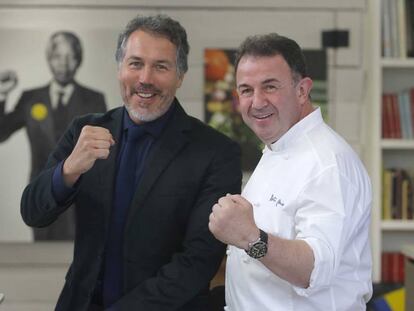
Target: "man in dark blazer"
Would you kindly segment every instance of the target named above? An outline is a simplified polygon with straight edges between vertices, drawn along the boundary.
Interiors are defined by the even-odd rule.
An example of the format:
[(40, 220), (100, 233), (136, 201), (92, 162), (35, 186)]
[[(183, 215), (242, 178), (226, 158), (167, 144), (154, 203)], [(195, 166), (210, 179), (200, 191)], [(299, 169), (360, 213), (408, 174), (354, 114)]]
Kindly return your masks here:
[[(108, 310), (161, 311), (184, 310), (199, 311), (208, 310), (209, 282), (214, 276), (224, 256), (225, 245), (216, 240), (208, 230), (208, 218), (212, 207), (219, 197), (228, 193), (239, 193), (241, 185), (240, 152), (238, 145), (223, 135), (194, 118), (187, 115), (175, 97), (176, 90), (180, 87), (186, 71), (189, 48), (185, 30), (178, 22), (164, 15), (144, 17), (139, 16), (130, 21), (119, 38), (116, 56), (118, 64), (118, 76), (124, 107), (116, 108), (104, 114), (94, 114), (76, 118), (49, 158), (46, 168), (24, 190), (21, 205), (22, 217), (28, 225), (38, 227), (45, 226), (56, 220), (72, 203), (76, 203), (76, 236), (73, 262), (67, 274), (65, 284), (55, 310), (64, 311)], [(137, 138), (130, 137), (138, 132)]]
[[(69, 123), (74, 117), (93, 112), (106, 112), (106, 107), (104, 96), (100, 93), (80, 85), (73, 79), (82, 61), (82, 51), (80, 41), (76, 35), (70, 32), (57, 32), (51, 36), (47, 49), (47, 59), (54, 79), (46, 86), (23, 92), (14, 110), (9, 113), (5, 112), (6, 97), (17, 83), (17, 76), (12, 72), (3, 72), (0, 84), (0, 142), (6, 141), (14, 132), (24, 127), (29, 138), (31, 154), (31, 164), (30, 181), (39, 174), (46, 163), (48, 155), (53, 149)], [(46, 228), (34, 228), (34, 240), (74, 240), (74, 221), (73, 208), (60, 216), (55, 223)]]

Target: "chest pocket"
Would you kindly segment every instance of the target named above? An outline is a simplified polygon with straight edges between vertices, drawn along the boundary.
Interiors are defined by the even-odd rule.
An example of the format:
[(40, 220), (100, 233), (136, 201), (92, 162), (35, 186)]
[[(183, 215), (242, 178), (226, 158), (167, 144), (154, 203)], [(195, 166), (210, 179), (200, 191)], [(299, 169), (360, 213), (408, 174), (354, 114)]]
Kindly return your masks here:
[(277, 197), (273, 194), (264, 194), (261, 200), (253, 203), (254, 215), (256, 223), (261, 229), (269, 233), (285, 239), (292, 239), (295, 237), (294, 218), (294, 212), (290, 202), (281, 198)]

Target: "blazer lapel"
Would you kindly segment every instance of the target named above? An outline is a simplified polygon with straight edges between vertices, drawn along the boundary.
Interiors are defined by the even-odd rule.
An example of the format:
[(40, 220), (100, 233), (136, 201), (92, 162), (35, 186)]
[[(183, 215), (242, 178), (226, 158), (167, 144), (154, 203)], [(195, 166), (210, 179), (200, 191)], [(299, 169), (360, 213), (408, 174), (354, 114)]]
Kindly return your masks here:
[(122, 126), (123, 108), (119, 108), (115, 110), (107, 118), (109, 119), (98, 122), (94, 125), (107, 128), (115, 139), (115, 145), (111, 147), (110, 153), (108, 159), (99, 160), (95, 163), (98, 174), (99, 189), (103, 192), (100, 195), (104, 196), (104, 203), (105, 223), (107, 228), (111, 211), (113, 199), (113, 193), (117, 161), (117, 156), (119, 151)]
[[(176, 100), (176, 110), (172, 116), (162, 134), (153, 147), (147, 160), (145, 171), (132, 200), (129, 213), (131, 215), (142, 205), (146, 197), (150, 192), (159, 177), (171, 161), (175, 158), (178, 153), (188, 142), (188, 138), (184, 133), (185, 130), (189, 128), (188, 116)], [(127, 224), (128, 224), (132, 217), (128, 217)]]
[(77, 83), (74, 83), (73, 86), (74, 86), (73, 91), (70, 97), (66, 106), (67, 107), (68, 117), (69, 118), (71, 119), (77, 115), (81, 115), (83, 110), (84, 101), (81, 96), (80, 91), (80, 89)]

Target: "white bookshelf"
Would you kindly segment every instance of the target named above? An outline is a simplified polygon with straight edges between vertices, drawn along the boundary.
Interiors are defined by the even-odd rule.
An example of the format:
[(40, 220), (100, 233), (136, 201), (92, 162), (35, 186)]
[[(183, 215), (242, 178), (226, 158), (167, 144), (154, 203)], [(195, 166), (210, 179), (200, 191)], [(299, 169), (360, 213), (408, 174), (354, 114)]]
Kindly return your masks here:
[(381, 0), (368, 1), (367, 17), (365, 26), (367, 41), (365, 45), (366, 70), (367, 75), (365, 103), (367, 107), (365, 118), (367, 122), (366, 129), (367, 153), (366, 162), (371, 178), (373, 189), (373, 204), (371, 230), (371, 240), (373, 260), (373, 281), (378, 283), (381, 279), (381, 251), (402, 251), (403, 245), (410, 241), (414, 241), (414, 220), (382, 220), (381, 214), (382, 198), (382, 175), (383, 167), (401, 167), (406, 168), (414, 172), (414, 140), (394, 139), (381, 139), (381, 104), (383, 92), (398, 92), (405, 88), (414, 87), (414, 58), (382, 58), (381, 53)]
[(414, 140), (394, 139), (382, 139), (381, 142), (380, 148), (383, 150), (413, 150), (414, 152)]
[(414, 221), (410, 220), (389, 220), (385, 221), (381, 221), (381, 230), (384, 231), (412, 231), (414, 234)]
[(395, 69), (402, 68), (402, 69), (413, 68), (414, 70), (414, 59), (410, 58), (403, 58), (399, 59), (393, 58), (382, 58), (381, 61), (381, 67), (385, 69), (388, 68)]

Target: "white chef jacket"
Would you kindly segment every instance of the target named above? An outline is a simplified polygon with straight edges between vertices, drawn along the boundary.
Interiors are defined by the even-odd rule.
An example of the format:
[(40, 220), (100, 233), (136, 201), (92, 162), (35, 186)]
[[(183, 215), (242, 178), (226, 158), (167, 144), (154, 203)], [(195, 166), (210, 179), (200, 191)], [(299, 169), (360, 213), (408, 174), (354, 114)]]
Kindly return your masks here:
[(308, 288), (299, 288), (276, 276), (258, 260), (251, 258), (241, 249), (229, 245), (226, 274), (226, 310), (231, 311), (346, 311), (366, 310), (365, 304), (372, 295), (371, 270), (372, 266), (369, 239), (370, 216), (372, 197), (370, 180), (359, 158), (348, 144), (328, 126), (323, 121), (320, 110), (318, 108), (295, 125), (276, 142), (265, 148), (261, 159), (241, 194), (253, 205), (255, 223), (259, 228), (272, 235), (287, 239), (298, 239), (306, 241), (313, 251), (315, 261)]

